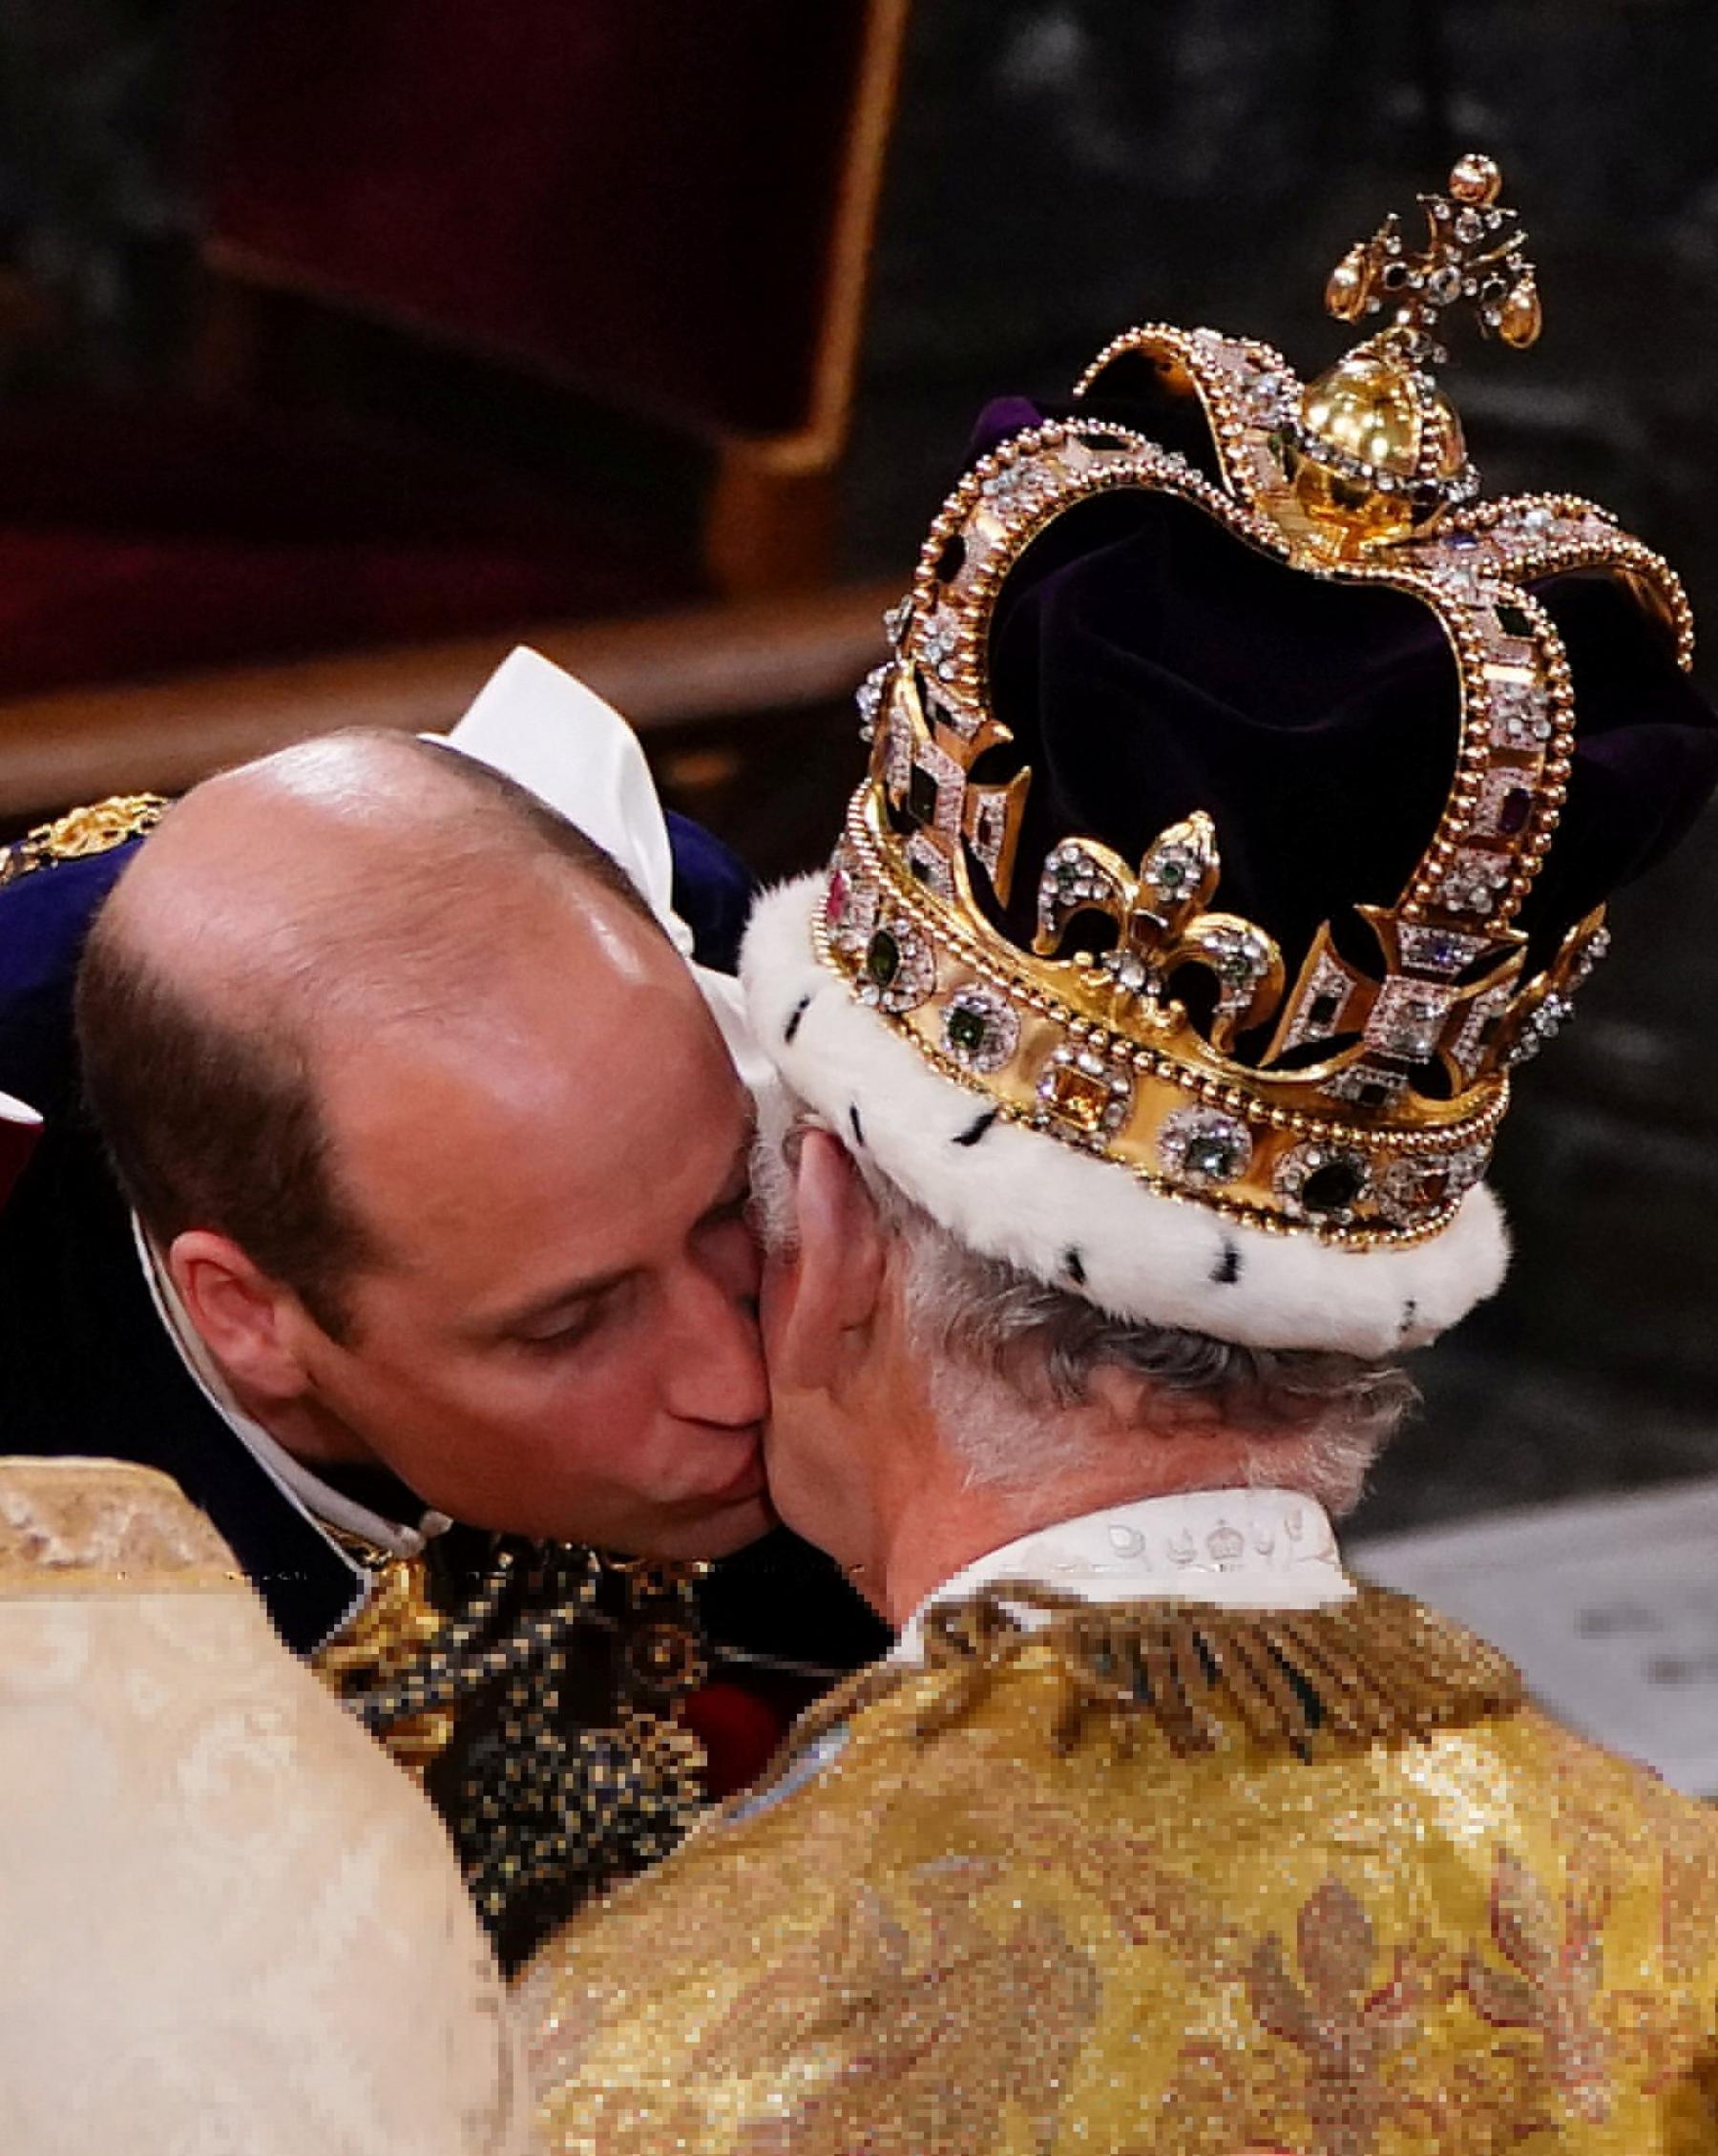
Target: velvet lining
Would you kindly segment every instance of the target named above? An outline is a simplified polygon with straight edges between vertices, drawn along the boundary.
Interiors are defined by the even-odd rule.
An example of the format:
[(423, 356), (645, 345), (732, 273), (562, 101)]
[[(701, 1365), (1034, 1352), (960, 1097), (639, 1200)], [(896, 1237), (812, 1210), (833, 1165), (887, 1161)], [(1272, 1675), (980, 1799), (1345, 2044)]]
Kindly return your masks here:
[[(996, 779), (1025, 762), (1034, 771), (1010, 905), (992, 913), (1016, 941), (1030, 943), (1038, 872), (1052, 845), (1074, 832), (1100, 840), (1134, 863), (1163, 827), (1202, 807), (1215, 819), (1224, 872), (1216, 902), (1276, 935), (1292, 968), (1324, 920), (1345, 929), (1356, 903), (1394, 904), (1432, 837), (1455, 771), (1459, 699), (1456, 662), (1436, 616), (1411, 596), (1331, 582), (1270, 559), (1178, 497), (1143, 491), (1102, 497), (1063, 515), (1028, 551), (996, 601), (990, 654), (994, 708), (1016, 739), (986, 759), (976, 776)], [(1683, 835), (1718, 779), (1718, 723), (1708, 703), (1676, 663), (1668, 633), (1614, 577), (1582, 573), (1535, 586), (1564, 639), (1576, 686), (1579, 733), (1568, 801), (1546, 865), (1519, 919), (1540, 962), (1582, 915), (1658, 859)], [(1012, 399), (983, 415), (978, 450), (1051, 413)]]

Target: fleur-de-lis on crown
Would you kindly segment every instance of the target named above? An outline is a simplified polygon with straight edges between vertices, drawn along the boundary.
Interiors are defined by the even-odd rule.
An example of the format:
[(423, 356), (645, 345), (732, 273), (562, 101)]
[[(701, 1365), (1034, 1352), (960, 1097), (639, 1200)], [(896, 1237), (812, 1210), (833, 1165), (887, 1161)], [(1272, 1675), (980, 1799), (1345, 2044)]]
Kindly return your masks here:
[(1203, 969), (1217, 982), (1217, 1000), (1209, 1030), (1213, 1046), (1226, 1053), (1239, 1036), (1269, 1015), (1283, 993), (1285, 974), (1281, 952), (1274, 939), (1238, 915), (1207, 910), (1221, 879), (1221, 864), (1212, 819), (1198, 811), (1163, 831), (1146, 849), (1136, 872), (1113, 849), (1086, 837), (1069, 837), (1051, 850), (1040, 877), (1034, 951), (1042, 957), (1057, 953), (1075, 916), (1088, 911), (1110, 918), (1118, 931), (1117, 943), (1093, 963), (1112, 976), (1118, 1000), (1160, 1001), (1172, 975), (1183, 968)]

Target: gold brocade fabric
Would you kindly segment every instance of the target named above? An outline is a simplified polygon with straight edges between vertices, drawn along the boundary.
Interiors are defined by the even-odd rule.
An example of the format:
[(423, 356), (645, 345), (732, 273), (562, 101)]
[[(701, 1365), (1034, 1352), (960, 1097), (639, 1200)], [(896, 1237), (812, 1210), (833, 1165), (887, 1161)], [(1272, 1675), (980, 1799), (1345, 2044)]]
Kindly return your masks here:
[(1168, 1604), (1052, 1606), (1046, 1628), (1024, 1636), (1008, 1614), (1013, 1586), (938, 1615), (924, 1669), (881, 1668), (808, 1718), (772, 1784), (707, 1823), (678, 1856), (569, 1925), (516, 1986), (546, 2145), (595, 2156), (1221, 2156), (1263, 2146), (1307, 2156), (1708, 2156), (1718, 2149), (1718, 1815), (1519, 1704), (1516, 1673), (1492, 1648), (1417, 1605), (1369, 1588), (1353, 1603), (1304, 1613), (1220, 1611)]

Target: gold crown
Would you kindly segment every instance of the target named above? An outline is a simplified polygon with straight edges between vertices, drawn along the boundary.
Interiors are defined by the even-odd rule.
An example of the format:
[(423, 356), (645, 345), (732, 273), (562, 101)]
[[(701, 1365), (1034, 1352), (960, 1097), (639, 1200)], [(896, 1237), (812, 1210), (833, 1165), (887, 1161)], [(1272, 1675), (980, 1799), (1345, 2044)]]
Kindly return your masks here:
[[(1494, 164), (1471, 156), (1456, 165), (1447, 195), (1425, 197), (1428, 246), (1409, 253), (1393, 218), (1338, 265), (1326, 298), (1346, 320), (1397, 304), (1391, 324), (1307, 387), (1266, 345), (1154, 324), (1128, 331), (1098, 357), (1075, 395), (1123, 354), (1149, 360), (1168, 389), (1199, 399), (1216, 449), (1216, 479), (1128, 427), (1083, 419), (1017, 432), (969, 471), (931, 526), (911, 595), (888, 620), (893, 653), (859, 692), (872, 763), (851, 805), (814, 932), (820, 956), (934, 1066), (1007, 1116), (1127, 1166), (1148, 1188), (1275, 1231), (1305, 1230), (1357, 1247), (1413, 1243), (1442, 1230), (1484, 1168), (1508, 1099), (1508, 1071), (1552, 1035), (1605, 945), (1602, 908), (1574, 929), (1545, 970), (1525, 978), (1527, 938), (1515, 923), (1552, 842), (1571, 769), (1576, 707), (1558, 628), (1526, 586), (1555, 572), (1608, 570), (1669, 623), (1685, 668), (1692, 659), (1692, 618), (1678, 578), (1601, 508), (1568, 494), (1479, 501), (1456, 416), (1432, 377), (1436, 316), (1458, 300), (1473, 304), (1484, 330), (1522, 346), (1538, 336), (1540, 299)], [(974, 767), (1013, 737), (990, 705), (987, 641), (996, 595), (1029, 545), (1074, 506), (1121, 489), (1178, 495), (1253, 548), (1316, 576), (1406, 592), (1431, 608), (1447, 636), (1460, 680), (1459, 742), (1443, 813), (1395, 904), (1357, 906), (1377, 958), (1369, 971), (1345, 956), (1327, 921), (1290, 984), (1279, 946), (1262, 927), (1212, 908), (1221, 883), (1220, 834), (1203, 812), (1162, 832), (1135, 867), (1089, 837), (1063, 838), (1042, 865), (1030, 952), (995, 929), (974, 899), (976, 875), (1007, 905), (1032, 770), (979, 781)], [(1064, 948), (1079, 916), (1107, 918), (1109, 949)], [(1190, 971), (1210, 983), (1194, 1009), (1172, 990)]]

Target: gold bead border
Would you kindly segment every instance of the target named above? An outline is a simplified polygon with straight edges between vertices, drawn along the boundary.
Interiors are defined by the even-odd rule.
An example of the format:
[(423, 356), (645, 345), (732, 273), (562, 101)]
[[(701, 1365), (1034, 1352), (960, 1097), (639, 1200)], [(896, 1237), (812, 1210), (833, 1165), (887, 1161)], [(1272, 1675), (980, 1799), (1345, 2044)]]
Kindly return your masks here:
[[(879, 836), (868, 782), (852, 797), (842, 841), (849, 873), (880, 893), (876, 919), (902, 919), (932, 951), (937, 975), (931, 994), (903, 1014), (869, 1007), (936, 1070), (983, 1099), (1005, 1119), (1039, 1131), (1087, 1155), (1126, 1168), (1150, 1194), (1203, 1208), (1268, 1233), (1311, 1235), (1321, 1242), (1351, 1250), (1410, 1246), (1441, 1233), (1456, 1219), (1461, 1197), (1409, 1224), (1372, 1220), (1340, 1226), (1290, 1212), (1267, 1189), (1251, 1202), (1226, 1195), (1222, 1188), (1184, 1188), (1144, 1164), (1143, 1156), (1154, 1156), (1164, 1112), (1153, 1117), (1137, 1094), (1124, 1132), (1105, 1143), (1095, 1142), (1039, 1114), (1036, 1085), (1057, 1044), (1092, 1050), (1141, 1078), (1176, 1090), (1170, 1109), (1198, 1102), (1247, 1124), (1255, 1141), (1255, 1157), (1242, 1183), (1266, 1183), (1288, 1149), (1312, 1142), (1383, 1162), (1488, 1149), (1508, 1105), (1508, 1080), (1498, 1074), (1480, 1106), (1447, 1123), (1418, 1130), (1370, 1129), (1259, 1100), (1247, 1087), (1197, 1070), (1174, 1056), (1086, 1018), (1022, 977), (931, 905)], [(1001, 995), (1047, 1039), (1035, 1066), (1026, 1032), (1002, 1071), (982, 1076), (951, 1057), (940, 1046), (941, 1017), (952, 998), (974, 981)], [(820, 904), (809, 926), (816, 955), (858, 998), (864, 985), (863, 953), (841, 947)], [(1014, 1099), (996, 1088), (1007, 1072), (1029, 1099)], [(948, 979), (950, 967), (961, 969), (962, 978)]]
[[(1415, 560), (1426, 541), (1393, 548), (1387, 560), (1332, 562), (1313, 555), (1256, 498), (1266, 492), (1256, 476), (1249, 482), (1235, 450), (1263, 437), (1241, 420), (1234, 391), (1197, 339), (1179, 331), (1133, 331), (1113, 349), (1150, 340), (1185, 368), (1205, 398), (1233, 493), (1221, 489), (1142, 435), (1110, 422), (1051, 423), (1014, 435), (971, 469), (943, 505), (922, 548), (912, 590), (913, 609), (902, 657), (937, 683), (974, 732), (988, 715), (988, 627), (995, 597), (1030, 545), (1061, 514), (1102, 492), (1132, 487), (1178, 495), (1288, 566), (1336, 581), (1383, 585), (1420, 600), (1439, 621), (1456, 662), (1462, 701), (1454, 778), (1437, 826), (1397, 905), (1404, 922), (1429, 921), (1495, 940), (1507, 935), (1549, 851), (1572, 768), (1576, 717), (1571, 678), (1561, 638), (1545, 610), (1522, 587), (1520, 566), (1492, 559), (1487, 585), (1453, 581), (1447, 568)], [(1691, 650), (1692, 623), (1679, 581), (1657, 556), (1607, 525), (1603, 537), (1536, 549), (1526, 556), (1534, 576), (1573, 568), (1597, 568), (1643, 577), (1658, 591), (1676, 625), (1679, 658)], [(1490, 623), (1523, 647), (1534, 682), (1548, 705), (1552, 735), (1535, 748), (1507, 746), (1493, 738), (1493, 691), (1486, 668), (1513, 662), (1481, 630)], [(1531, 809), (1519, 833), (1475, 832), (1474, 815), (1490, 772), (1509, 773), (1530, 796)], [(1439, 894), (1462, 849), (1477, 840), (1477, 853), (1497, 869), (1493, 905), (1480, 916)], [(1034, 495), (1016, 509), (996, 508), (985, 489), (1022, 464), (1035, 471)], [(1127, 453), (1079, 468), (1056, 470), (1040, 456), (1074, 441), (1089, 451), (1100, 441)], [(983, 565), (943, 581), (936, 572), (952, 540), (985, 542)], [(939, 613), (954, 630), (951, 660), (924, 645)], [(1529, 626), (1519, 640), (1498, 620), (1497, 608), (1518, 606)], [(975, 523), (986, 513), (1000, 526), (994, 539)]]
[[(1255, 522), (1246, 535), (1259, 538), (1293, 567), (1340, 581), (1383, 583), (1420, 598), (1434, 609), (1456, 651), (1461, 677), (1463, 708), (1455, 781), (1435, 838), (1398, 904), (1404, 921), (1418, 922), (1436, 911), (1453, 929), (1475, 931), (1473, 919), (1435, 905), (1439, 878), (1470, 834), (1485, 770), (1518, 770), (1534, 794), (1534, 810), (1514, 847), (1497, 851), (1517, 858), (1503, 895), (1479, 931), (1492, 938), (1506, 932), (1524, 902), (1551, 844), (1572, 767), (1575, 723), (1572, 681), (1561, 639), (1544, 609), (1521, 587), (1536, 577), (1597, 568), (1649, 586), (1672, 625), (1678, 664), (1687, 672), (1694, 657), (1694, 621), (1683, 583), (1664, 558), (1617, 527), (1611, 513), (1579, 495), (1508, 497), (1448, 518), (1431, 534), (1405, 537), (1369, 561), (1329, 560), (1296, 540), (1297, 513), (1288, 480), (1269, 447), (1268, 428), (1247, 412), (1241, 384), (1271, 376), (1298, 394), (1300, 381), (1275, 347), (1205, 329), (1189, 332), (1161, 323), (1131, 328), (1111, 341), (1082, 375), (1073, 393), (1081, 398), (1107, 365), (1129, 352), (1173, 362), (1188, 375), (1205, 408), (1227, 488)], [(1495, 540), (1503, 526), (1538, 506), (1559, 521), (1603, 525), (1603, 536), (1511, 545), (1508, 561), (1495, 557), (1485, 566), (1501, 602), (1519, 605), (1533, 623), (1540, 672), (1552, 702), (1553, 735), (1538, 762), (1544, 784), (1533, 784), (1533, 765), (1501, 763), (1491, 734), (1491, 695), (1473, 616), (1491, 611), (1492, 596), (1476, 588), (1465, 595), (1433, 565), (1423, 570), (1412, 560), (1456, 534)]]

